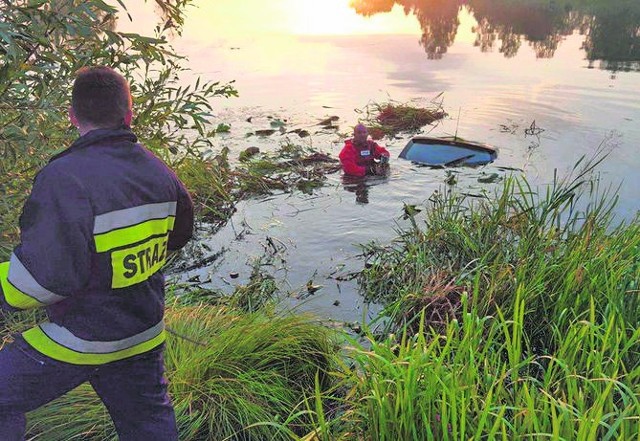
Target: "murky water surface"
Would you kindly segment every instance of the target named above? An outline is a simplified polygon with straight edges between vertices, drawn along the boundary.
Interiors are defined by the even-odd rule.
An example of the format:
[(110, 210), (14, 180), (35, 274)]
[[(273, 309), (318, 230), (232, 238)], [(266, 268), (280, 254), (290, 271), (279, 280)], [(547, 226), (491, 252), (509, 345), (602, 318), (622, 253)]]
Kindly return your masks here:
[[(450, 117), (424, 131), (436, 136), (453, 134), (500, 148), (498, 161), (482, 169), (458, 169), (458, 186), (472, 193), (488, 187), (477, 180), (484, 173), (506, 173), (503, 167), (522, 169), (532, 183), (542, 185), (550, 181), (556, 169), (564, 175), (582, 155), (591, 156), (603, 143), (611, 152), (600, 170), (604, 182), (621, 186), (617, 215), (620, 220), (631, 219), (639, 209), (640, 166), (640, 4), (636, 1), (554, 1), (515, 2), (503, 0), (403, 0), (399, 1), (299, 0), (202, 0), (189, 13), (183, 35), (174, 42), (178, 51), (188, 55), (193, 74), (211, 80), (235, 80), (240, 98), (214, 102), (217, 118), (232, 125), (231, 133), (216, 140), (219, 147), (227, 146), (236, 153), (251, 145), (273, 151), (286, 139), (337, 155), (344, 140), (368, 103), (392, 100), (425, 105), (437, 97)], [(212, 253), (225, 249), (224, 258), (192, 273), (230, 292), (235, 284), (247, 282), (254, 259), (277, 250), (271, 268), (285, 290), (291, 291), (290, 305), (340, 320), (359, 320), (365, 312), (354, 281), (335, 280), (362, 267), (357, 244), (372, 241), (386, 242), (395, 236), (404, 203), (420, 204), (444, 184), (445, 171), (421, 168), (396, 158), (409, 137), (382, 141), (392, 153), (392, 173), (387, 179), (374, 178), (361, 185), (345, 184), (339, 174), (329, 176), (327, 186), (311, 195), (281, 195), (240, 204), (232, 222), (216, 235), (205, 240)], [(293, 134), (259, 138), (245, 134), (270, 127), (271, 118), (286, 120), (288, 129), (303, 128), (313, 135), (302, 140)], [(130, 8), (136, 24), (120, 23), (138, 32), (156, 20), (152, 12)], [(332, 115), (340, 117), (337, 131), (324, 131), (316, 122)], [(304, 295), (308, 281), (324, 287), (308, 298)], [(229, 273), (238, 272), (240, 277), (231, 280)]]

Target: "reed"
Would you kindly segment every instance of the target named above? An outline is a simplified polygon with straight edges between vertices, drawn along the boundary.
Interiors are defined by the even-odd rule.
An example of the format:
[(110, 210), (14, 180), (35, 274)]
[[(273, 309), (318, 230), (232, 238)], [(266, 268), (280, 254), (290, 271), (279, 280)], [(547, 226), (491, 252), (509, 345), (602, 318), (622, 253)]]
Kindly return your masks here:
[[(342, 380), (340, 387), (347, 390), (338, 398), (317, 395), (315, 414), (317, 428), (304, 439), (329, 440), (482, 440), (545, 439), (568, 440), (630, 440), (640, 438), (640, 390), (637, 385), (640, 372), (637, 343), (640, 333), (636, 325), (624, 324), (612, 309), (596, 324), (596, 303), (591, 303), (588, 320), (572, 320), (558, 336), (558, 349), (554, 354), (539, 356), (524, 353), (525, 333), (523, 315), (527, 309), (526, 300), (517, 296), (518, 305), (511, 315), (482, 316), (466, 294), (462, 299), (460, 319), (450, 321), (443, 333), (428, 329), (422, 313), (418, 333), (380, 338), (369, 333), (364, 343), (353, 341), (338, 377)], [(340, 401), (341, 413), (331, 421), (326, 419), (327, 403)]]
[(640, 439), (640, 339), (640, 294), (640, 218), (614, 226), (612, 214), (616, 199), (615, 192), (600, 190), (595, 169), (604, 156), (598, 156), (590, 161), (580, 161), (567, 178), (557, 178), (543, 191), (536, 190), (523, 178), (507, 178), (496, 197), (475, 202), (450, 192), (433, 197), (422, 225), (413, 213), (411, 228), (399, 231), (397, 242), (385, 248), (371, 243), (364, 248), (369, 263), (360, 280), (368, 298), (387, 305), (379, 321), (383, 331), (369, 335), (368, 345), (353, 343), (352, 359), (355, 367), (344, 374), (345, 384), (352, 384), (350, 405), (337, 432), (356, 434), (353, 439), (454, 439), (544, 439), (617, 440)]
[(637, 219), (626, 224), (612, 225), (612, 211), (616, 201), (615, 193), (600, 190), (592, 172), (601, 159), (577, 164), (573, 175), (563, 179), (557, 178), (542, 192), (535, 191), (523, 177), (506, 179), (497, 197), (474, 201), (447, 191), (433, 197), (422, 226), (414, 216), (411, 228), (400, 232), (395, 244), (385, 247), (370, 243), (364, 250), (370, 264), (363, 272), (360, 280), (368, 299), (383, 302), (394, 325), (400, 328), (426, 306), (435, 307), (434, 300), (448, 297), (453, 307), (445, 305), (440, 308), (441, 317), (453, 316), (458, 309), (460, 292), (478, 292), (471, 297), (482, 315), (496, 314), (498, 308), (508, 315), (513, 311), (516, 293), (520, 292), (529, 307), (524, 315), (530, 350), (540, 354), (553, 349), (553, 325), (558, 326), (570, 319), (581, 318), (589, 308), (592, 294), (597, 292), (596, 307), (599, 316), (610, 309), (616, 310), (626, 322), (632, 323), (638, 315), (639, 299), (637, 293), (639, 279), (640, 223)]

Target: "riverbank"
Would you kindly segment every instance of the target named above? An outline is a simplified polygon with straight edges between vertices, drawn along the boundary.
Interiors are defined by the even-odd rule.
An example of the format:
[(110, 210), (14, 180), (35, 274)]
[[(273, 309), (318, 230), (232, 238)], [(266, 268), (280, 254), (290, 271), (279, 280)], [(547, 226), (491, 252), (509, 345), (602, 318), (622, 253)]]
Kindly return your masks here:
[[(169, 301), (167, 319), (175, 333), (168, 336), (167, 371), (181, 427), (181, 440), (216, 439), (380, 439), (509, 439), (540, 436), (562, 439), (636, 439), (640, 409), (640, 328), (640, 219), (625, 225), (610, 224), (611, 196), (590, 192), (595, 161), (577, 166), (575, 174), (540, 192), (521, 178), (509, 179), (494, 198), (470, 201), (455, 190), (434, 198), (428, 206), (410, 212), (414, 224), (388, 245), (370, 248), (359, 279), (364, 295), (387, 305), (376, 326), (362, 329), (360, 339), (326, 327), (312, 317), (275, 313), (272, 280), (255, 276), (254, 283), (230, 296), (215, 297), (206, 292), (192, 292)], [(82, 387), (30, 415), (32, 439), (111, 439), (114, 432), (100, 403), (91, 390)], [(591, 201), (584, 212), (573, 208), (580, 197)], [(26, 326), (25, 321), (12, 323), (11, 330)]]
[[(616, 195), (597, 193), (596, 160), (579, 162), (573, 175), (538, 189), (520, 176), (505, 177), (494, 193), (483, 188), (471, 195), (452, 180), (424, 204), (405, 204), (406, 223), (392, 239), (363, 244), (366, 256), (355, 275), (363, 297), (386, 307), (370, 327), (363, 323), (357, 334), (325, 326), (317, 317), (284, 312), (277, 307), (282, 293), (273, 279), (259, 268), (229, 296), (194, 286), (168, 286), (167, 321), (172, 330), (167, 339), (167, 373), (183, 440), (227, 439), (232, 440), (391, 440), (548, 438), (590, 440), (639, 438), (640, 412), (640, 300), (640, 221), (636, 218), (621, 226), (610, 220)], [(175, 168), (193, 192), (202, 218), (215, 228), (227, 221), (239, 200), (269, 191), (316, 191), (335, 162), (320, 160), (319, 152), (285, 142), (277, 152), (248, 153), (233, 166), (228, 149), (204, 158), (202, 152), (212, 147), (212, 139), (229, 131), (225, 124), (212, 125), (212, 101), (235, 95), (234, 86), (215, 82), (184, 87), (176, 81), (186, 70), (167, 44), (166, 30), (181, 23), (180, 10), (170, 9), (158, 36), (151, 38), (117, 33), (108, 25), (117, 11), (101, 2), (89, 1), (61, 10), (34, 7), (6, 6), (7, 23), (20, 31), (7, 34), (7, 62), (2, 68), (2, 93), (8, 108), (0, 116), (3, 129), (0, 188), (3, 193), (0, 250), (6, 259), (16, 241), (19, 212), (34, 174), (57, 149), (69, 144), (75, 135), (66, 120), (67, 90), (76, 68), (86, 63), (115, 65), (131, 79), (137, 116), (135, 126), (142, 142)], [(105, 410), (90, 387), (81, 387), (29, 415), (30, 440), (114, 439), (115, 433)], [(2, 341), (44, 319), (39, 311), (4, 317), (0, 334)], [(325, 244), (332, 230), (319, 230), (318, 246)], [(357, 209), (364, 205), (361, 188), (354, 189)], [(374, 217), (363, 208), (362, 219)]]

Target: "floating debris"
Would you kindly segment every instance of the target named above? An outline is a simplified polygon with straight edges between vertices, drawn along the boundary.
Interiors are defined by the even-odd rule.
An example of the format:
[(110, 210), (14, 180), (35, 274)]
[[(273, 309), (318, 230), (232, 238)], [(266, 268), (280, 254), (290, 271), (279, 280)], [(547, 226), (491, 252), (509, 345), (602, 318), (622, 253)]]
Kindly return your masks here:
[(517, 131), (519, 127), (517, 123), (511, 122), (510, 121), (509, 125), (504, 124), (500, 124), (499, 126), (500, 128), (500, 132), (503, 133), (516, 134)]
[(533, 136), (537, 136), (546, 130), (537, 126), (535, 120), (533, 120), (529, 128), (525, 129), (525, 135)]
[(309, 294), (314, 294), (319, 290), (323, 288), (323, 285), (320, 285), (314, 284), (312, 280), (309, 280), (306, 285), (306, 289)]
[(317, 124), (326, 128), (337, 128), (338, 126), (337, 121), (339, 121), (339, 117), (337, 116), (331, 116), (321, 121)]
[(243, 162), (248, 160), (260, 152), (259, 148), (255, 146), (251, 146), (242, 151), (239, 156), (239, 160)]
[(426, 125), (430, 124), (447, 116), (446, 112), (442, 109), (441, 104), (434, 103), (434, 108), (418, 107), (408, 104), (397, 103), (391, 101), (384, 103), (375, 103), (367, 105), (363, 111), (366, 115), (365, 122), (369, 129), (369, 132), (374, 139), (379, 139), (385, 136), (392, 137), (402, 132), (416, 132)]
[(286, 133), (293, 133), (297, 134), (300, 138), (304, 138), (310, 136), (310, 134), (307, 130), (303, 129), (293, 129)]
[(500, 177), (501, 176), (497, 173), (484, 174), (483, 172), (483, 176), (480, 176), (477, 180), (478, 182), (483, 183), (494, 183), (498, 181)]
[(253, 133), (256, 135), (261, 136), (269, 136), (275, 133), (277, 131), (274, 129), (262, 129), (261, 130), (257, 130)]

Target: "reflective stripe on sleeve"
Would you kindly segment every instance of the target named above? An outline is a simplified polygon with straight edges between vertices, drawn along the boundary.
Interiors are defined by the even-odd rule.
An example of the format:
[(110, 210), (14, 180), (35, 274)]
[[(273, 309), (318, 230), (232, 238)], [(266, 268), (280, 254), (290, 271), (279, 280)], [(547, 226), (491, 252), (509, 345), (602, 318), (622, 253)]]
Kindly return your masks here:
[(58, 302), (66, 298), (50, 291), (40, 285), (13, 252), (9, 262), (0, 263), (0, 280), (6, 301), (10, 305), (15, 308), (22, 309), (26, 309), (38, 307)]
[(37, 351), (53, 359), (77, 365), (99, 365), (120, 360), (146, 352), (163, 343), (166, 338), (163, 321), (143, 332), (121, 340), (113, 341), (89, 341), (78, 338), (65, 328), (53, 323), (44, 323), (26, 331), (22, 334), (25, 340)]

